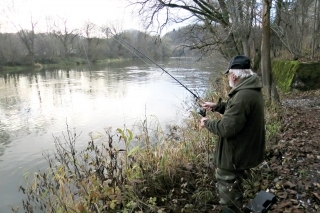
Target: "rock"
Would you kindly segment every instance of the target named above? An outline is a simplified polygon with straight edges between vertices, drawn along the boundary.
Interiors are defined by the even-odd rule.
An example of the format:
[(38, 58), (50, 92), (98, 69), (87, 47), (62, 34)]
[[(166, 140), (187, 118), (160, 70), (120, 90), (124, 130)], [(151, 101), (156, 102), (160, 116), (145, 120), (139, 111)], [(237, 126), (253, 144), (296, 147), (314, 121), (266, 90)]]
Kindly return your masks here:
[(282, 91), (286, 92), (296, 90), (304, 91), (309, 90), (320, 89), (320, 62), (311, 62), (307, 63), (296, 61), (272, 61), (272, 71), (276, 80), (278, 86)]

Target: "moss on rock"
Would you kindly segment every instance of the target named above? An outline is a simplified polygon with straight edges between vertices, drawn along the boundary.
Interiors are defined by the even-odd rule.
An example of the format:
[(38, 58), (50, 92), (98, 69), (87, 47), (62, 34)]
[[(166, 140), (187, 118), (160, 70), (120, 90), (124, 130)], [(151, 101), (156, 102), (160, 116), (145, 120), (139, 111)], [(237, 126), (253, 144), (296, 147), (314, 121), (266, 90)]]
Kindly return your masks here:
[(293, 89), (304, 90), (309, 90), (316, 89), (320, 88), (320, 62), (310, 63), (305, 63), (297, 61), (272, 61), (272, 70), (275, 81), (276, 80), (278, 88), (284, 92), (288, 92)]

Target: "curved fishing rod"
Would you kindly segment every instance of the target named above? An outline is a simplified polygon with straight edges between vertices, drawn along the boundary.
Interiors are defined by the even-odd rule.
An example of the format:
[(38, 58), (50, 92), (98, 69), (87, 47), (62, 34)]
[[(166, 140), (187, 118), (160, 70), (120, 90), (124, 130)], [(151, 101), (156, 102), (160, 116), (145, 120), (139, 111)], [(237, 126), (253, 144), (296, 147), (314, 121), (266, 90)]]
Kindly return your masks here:
[[(138, 52), (163, 71), (167, 74), (177, 82), (188, 91), (192, 94), (197, 101), (201, 101), (200, 97), (198, 96), (184, 85), (178, 80), (167, 71), (150, 58), (135, 47), (129, 43), (124, 40), (120, 38), (122, 42), (123, 42), (122, 44), (118, 39), (114, 38), (115, 36), (117, 36), (108, 29), (106, 29), (106, 31), (111, 33), (114, 36), (113, 39), (119, 43), (119, 44), (123, 45), (124, 42), (126, 44), (136, 51)], [(140, 58), (137, 54), (133, 52), (135, 55), (139, 57), (142, 61), (146, 63), (143, 59)]]

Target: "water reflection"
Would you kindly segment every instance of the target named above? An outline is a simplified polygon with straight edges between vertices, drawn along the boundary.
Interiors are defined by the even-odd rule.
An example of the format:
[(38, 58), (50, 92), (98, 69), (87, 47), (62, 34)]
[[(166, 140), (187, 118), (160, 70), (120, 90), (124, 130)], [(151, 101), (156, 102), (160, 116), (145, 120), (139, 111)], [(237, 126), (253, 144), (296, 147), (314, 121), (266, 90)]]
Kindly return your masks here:
[[(179, 84), (165, 75), (163, 75), (153, 67), (141, 66), (121, 66), (118, 64), (115, 66), (99, 67), (95, 67), (95, 71), (87, 71), (80, 67), (76, 69), (65, 70), (57, 69), (46, 70), (39, 72), (33, 72), (11, 73), (3, 75), (1, 79), (0, 101), (1, 121), (8, 134), (19, 135), (36, 133), (37, 135), (46, 134), (51, 125), (55, 125), (57, 121), (61, 121), (68, 117), (68, 122), (74, 122), (87, 123), (84, 120), (94, 114), (98, 114), (97, 110), (110, 119), (110, 116), (100, 111), (114, 108), (125, 108), (134, 109), (149, 101), (145, 97), (153, 99), (154, 94), (158, 99), (159, 95), (164, 97), (178, 88), (173, 87), (174, 84), (179, 86)], [(194, 68), (180, 68), (179, 70), (172, 68), (168, 68), (168, 71), (173, 73), (177, 79), (185, 83), (186, 86), (199, 91), (201, 87), (206, 86), (202, 83), (208, 80), (208, 73), (197, 74)], [(180, 100), (182, 99), (181, 92), (177, 92), (176, 94)], [(140, 102), (137, 107), (134, 104)], [(149, 104), (153, 105), (151, 99)], [(127, 114), (123, 110), (122, 113)]]
[[(180, 106), (186, 99), (191, 97), (190, 93), (175, 81), (156, 67), (137, 62), (126, 62), (116, 64), (85, 67), (77, 67), (70, 69), (47, 69), (39, 71), (28, 71), (16, 73), (0, 73), (0, 180), (0, 191), (7, 191), (10, 196), (6, 200), (0, 199), (0, 209), (9, 203), (14, 204), (19, 202), (16, 189), (20, 182), (23, 172), (35, 169), (45, 162), (41, 154), (45, 151), (54, 149), (53, 136), (60, 136), (62, 132), (66, 131), (66, 124), (76, 128), (77, 132), (83, 132), (76, 145), (84, 146), (88, 140), (88, 133), (93, 132), (103, 132), (105, 127), (121, 128), (125, 125), (129, 127), (147, 116), (156, 116), (161, 125), (176, 124), (181, 118), (181, 113), (186, 113)], [(180, 65), (177, 69), (174, 64), (165, 63), (161, 64), (174, 76), (186, 85), (190, 90), (200, 93), (207, 87), (209, 78), (213, 73), (211, 69), (198, 70), (193, 62)]]
[[(5, 146), (10, 143), (10, 136), (4, 129), (4, 127), (2, 127), (2, 123), (0, 121), (0, 157), (4, 154)], [(1, 157), (0, 160), (1, 162)]]

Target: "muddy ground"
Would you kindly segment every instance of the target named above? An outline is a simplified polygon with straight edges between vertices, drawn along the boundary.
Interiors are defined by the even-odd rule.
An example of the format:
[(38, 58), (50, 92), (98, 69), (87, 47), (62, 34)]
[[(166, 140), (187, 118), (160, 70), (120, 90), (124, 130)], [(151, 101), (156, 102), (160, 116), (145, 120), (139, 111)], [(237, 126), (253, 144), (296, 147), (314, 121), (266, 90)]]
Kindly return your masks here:
[(271, 208), (270, 212), (279, 213), (300, 213), (305, 212), (307, 213), (320, 212), (320, 138), (320, 90), (295, 93), (281, 97), (281, 101), (283, 108), (282, 122), (283, 126), (277, 141), (272, 147), (267, 161), (268, 169), (274, 173), (273, 180), (269, 182), (269, 188), (272, 193), (276, 195), (278, 201)]

